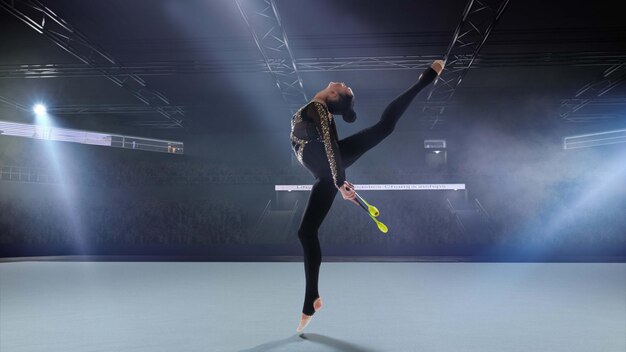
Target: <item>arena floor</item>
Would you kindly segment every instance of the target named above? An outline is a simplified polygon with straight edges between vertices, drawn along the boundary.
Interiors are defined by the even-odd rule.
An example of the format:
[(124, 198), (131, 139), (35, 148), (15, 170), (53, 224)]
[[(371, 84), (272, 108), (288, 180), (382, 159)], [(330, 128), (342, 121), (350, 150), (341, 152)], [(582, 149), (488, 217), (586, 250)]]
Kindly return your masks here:
[(304, 292), (304, 269), (301, 262), (91, 262), (28, 261), (0, 263), (0, 351), (6, 352), (171, 351), (478, 351), (538, 351), (625, 352), (626, 345), (626, 263), (423, 263), (322, 262), (319, 290), (325, 304), (302, 334), (296, 333)]

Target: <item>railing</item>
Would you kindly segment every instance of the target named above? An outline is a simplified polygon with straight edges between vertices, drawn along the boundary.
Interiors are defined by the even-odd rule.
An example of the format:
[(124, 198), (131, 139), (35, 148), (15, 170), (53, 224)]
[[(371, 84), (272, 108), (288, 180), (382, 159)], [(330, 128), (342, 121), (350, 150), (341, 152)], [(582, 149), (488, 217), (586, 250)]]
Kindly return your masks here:
[(299, 201), (300, 200), (296, 199), (293, 209), (291, 210), (292, 212), (288, 222), (287, 222), (283, 231), (284, 235), (285, 233), (285, 238), (287, 239), (289, 235), (289, 231), (292, 227), (294, 222), (295, 216), (296, 212), (297, 213)]
[(491, 234), (492, 236), (496, 232), (490, 215), (476, 197), (474, 200), (476, 205), (479, 212), (482, 216), (485, 223)]
[(58, 177), (54, 174), (48, 173), (46, 169), (33, 168), (29, 167), (7, 166), (0, 166), (0, 180), (5, 181), (19, 182), (40, 183), (58, 183), (59, 181)]
[(255, 225), (253, 228), (252, 226), (253, 234), (254, 235), (258, 234), (258, 230), (259, 230), (261, 224), (267, 215), (267, 214), (269, 211), (271, 204), (271, 198), (266, 205)]
[(453, 214), (457, 224), (463, 233), (466, 233), (466, 229), (459, 217), (448, 197), (446, 200), (447, 206), (451, 214)]
[(474, 200), (480, 213), (482, 213), (486, 220), (489, 221), (490, 221), (490, 217), (486, 210), (485, 209), (482, 205), (478, 200), (476, 197)]

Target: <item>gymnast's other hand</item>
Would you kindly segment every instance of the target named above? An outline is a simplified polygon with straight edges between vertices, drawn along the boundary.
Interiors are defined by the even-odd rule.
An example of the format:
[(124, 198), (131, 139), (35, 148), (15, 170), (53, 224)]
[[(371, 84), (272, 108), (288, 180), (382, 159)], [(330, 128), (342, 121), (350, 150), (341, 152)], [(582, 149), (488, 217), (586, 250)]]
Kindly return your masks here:
[(355, 200), (356, 196), (356, 193), (354, 189), (354, 185), (348, 181), (344, 181), (344, 184), (340, 187), (338, 188), (341, 193), (343, 198), (347, 200), (351, 201), (357, 205), (359, 205), (359, 203)]

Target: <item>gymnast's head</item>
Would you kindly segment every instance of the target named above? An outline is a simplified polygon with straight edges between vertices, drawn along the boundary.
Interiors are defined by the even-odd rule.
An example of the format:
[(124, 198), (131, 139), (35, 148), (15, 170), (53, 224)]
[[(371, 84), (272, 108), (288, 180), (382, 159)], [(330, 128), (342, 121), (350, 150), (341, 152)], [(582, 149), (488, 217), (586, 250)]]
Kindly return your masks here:
[(354, 94), (351, 88), (347, 86), (342, 82), (330, 82), (328, 86), (324, 89), (326, 97), (325, 101), (326, 101), (329, 111), (333, 114), (340, 114), (346, 122), (350, 123), (356, 121), (356, 114), (353, 109), (354, 105)]

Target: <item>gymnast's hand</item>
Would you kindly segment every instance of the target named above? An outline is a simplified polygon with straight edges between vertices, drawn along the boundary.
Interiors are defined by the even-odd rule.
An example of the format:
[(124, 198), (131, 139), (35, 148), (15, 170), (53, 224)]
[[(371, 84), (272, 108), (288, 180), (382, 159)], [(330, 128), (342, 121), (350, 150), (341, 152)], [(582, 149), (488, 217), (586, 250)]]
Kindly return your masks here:
[(359, 203), (355, 200), (356, 196), (356, 193), (354, 189), (354, 185), (348, 181), (344, 181), (344, 184), (339, 188), (338, 188), (341, 193), (343, 198), (347, 200), (351, 201), (357, 205), (359, 205)]

